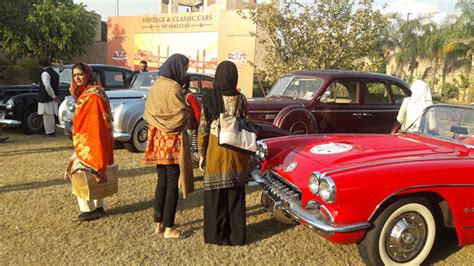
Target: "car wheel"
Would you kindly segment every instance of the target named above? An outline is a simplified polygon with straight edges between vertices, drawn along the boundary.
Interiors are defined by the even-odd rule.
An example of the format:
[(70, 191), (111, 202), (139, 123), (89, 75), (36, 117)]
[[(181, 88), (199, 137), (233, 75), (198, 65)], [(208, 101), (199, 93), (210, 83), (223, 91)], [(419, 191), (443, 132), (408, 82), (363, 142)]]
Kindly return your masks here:
[(374, 227), (368, 232), (363, 240), (358, 245), (359, 252), (366, 264), (371, 265), (419, 265), (426, 259), (432, 249), (436, 233), (436, 224), (434, 216), (429, 203), (426, 199), (420, 198), (407, 198), (398, 201), (386, 208), (377, 218), (374, 222)]
[(144, 152), (146, 148), (147, 144), (148, 131), (148, 127), (147, 124), (145, 120), (140, 120), (135, 126), (131, 137), (129, 141), (124, 143), (125, 148), (129, 151), (132, 152)]
[(22, 119), (22, 123), (21, 127), (23, 132), (26, 134), (33, 134), (40, 133), (43, 128), (43, 120), (41, 115), (38, 115), (37, 110), (36, 108), (28, 108), (23, 115)]
[[(274, 125), (282, 129), (290, 132), (294, 134), (314, 134), (318, 132), (317, 122), (312, 114), (308, 111), (304, 109), (294, 109), (284, 113), (284, 108), (277, 116), (277, 118), (275, 118)], [(282, 120), (278, 120), (278, 116), (282, 116)]]

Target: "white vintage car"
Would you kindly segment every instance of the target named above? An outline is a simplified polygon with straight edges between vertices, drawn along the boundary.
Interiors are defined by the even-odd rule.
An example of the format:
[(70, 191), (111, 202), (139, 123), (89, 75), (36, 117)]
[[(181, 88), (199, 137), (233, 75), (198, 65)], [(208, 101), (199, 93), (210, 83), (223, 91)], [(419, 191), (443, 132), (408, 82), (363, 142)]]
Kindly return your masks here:
[[(147, 123), (143, 118), (144, 108), (148, 92), (158, 76), (158, 71), (141, 73), (137, 75), (129, 89), (106, 91), (108, 97), (110, 102), (113, 119), (113, 134), (116, 141), (123, 143), (126, 149), (132, 152), (142, 152), (145, 150), (147, 141)], [(75, 107), (75, 102), (71, 96), (67, 96), (61, 104), (59, 108), (59, 123), (57, 127), (64, 130), (66, 135), (71, 135), (71, 130)], [(205, 90), (212, 88), (213, 82), (213, 76), (201, 73), (189, 73), (191, 80), (190, 89), (196, 97), (199, 102)]]

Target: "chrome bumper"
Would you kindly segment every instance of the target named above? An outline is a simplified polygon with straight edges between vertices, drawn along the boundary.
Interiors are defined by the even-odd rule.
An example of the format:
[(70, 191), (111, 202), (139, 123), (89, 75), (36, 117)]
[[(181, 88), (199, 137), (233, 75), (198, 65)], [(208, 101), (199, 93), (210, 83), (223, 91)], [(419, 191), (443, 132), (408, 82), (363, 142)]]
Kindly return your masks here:
[(65, 127), (65, 125), (63, 124), (56, 124), (56, 128), (60, 130), (64, 131)]
[(341, 224), (332, 222), (332, 218), (329, 213), (321, 208), (319, 203), (315, 201), (311, 201), (305, 206), (310, 206), (304, 209), (300, 199), (294, 196), (294, 192), (289, 191), (287, 186), (282, 186), (282, 182), (277, 180), (272, 180), (253, 171), (252, 176), (256, 182), (262, 185), (264, 190), (262, 194), (262, 205), (271, 211), (272, 211), (276, 219), (288, 224), (288, 219), (302, 223), (307, 227), (325, 236), (329, 236), (335, 233), (345, 233), (357, 231), (365, 229), (369, 227), (370, 223), (366, 222)]
[(21, 121), (9, 119), (2, 119), (4, 118), (0, 119), (0, 125), (12, 126), (14, 127), (19, 126), (21, 125)]
[(125, 142), (129, 140), (130, 140), (131, 136), (129, 133), (119, 132), (113, 132), (114, 139), (121, 142)]

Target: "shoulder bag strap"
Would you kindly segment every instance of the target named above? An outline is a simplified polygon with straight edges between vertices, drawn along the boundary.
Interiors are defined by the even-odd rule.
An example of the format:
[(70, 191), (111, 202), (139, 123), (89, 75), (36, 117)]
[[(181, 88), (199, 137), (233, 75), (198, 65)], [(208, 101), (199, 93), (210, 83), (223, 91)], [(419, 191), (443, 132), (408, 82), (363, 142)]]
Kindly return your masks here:
[(240, 107), (241, 99), (241, 95), (239, 92), (238, 99), (236, 105), (236, 107), (234, 112), (234, 116), (237, 116), (238, 111)]

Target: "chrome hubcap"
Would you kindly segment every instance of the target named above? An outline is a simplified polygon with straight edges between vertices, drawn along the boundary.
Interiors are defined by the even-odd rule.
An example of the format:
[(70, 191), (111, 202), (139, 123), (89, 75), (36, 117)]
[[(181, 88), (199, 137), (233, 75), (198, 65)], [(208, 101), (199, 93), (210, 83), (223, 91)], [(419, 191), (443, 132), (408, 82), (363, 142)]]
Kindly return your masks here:
[(399, 263), (408, 262), (417, 256), (425, 245), (428, 233), (427, 225), (425, 220), (419, 213), (413, 212), (407, 212), (398, 217), (389, 227), (386, 233), (385, 240), (385, 244), (386, 250), (391, 259)]
[(147, 135), (148, 131), (147, 132), (147, 127), (143, 127), (145, 128), (140, 129), (138, 133), (138, 141), (142, 144), (146, 143), (147, 139)]
[(296, 122), (290, 127), (289, 131), (298, 134), (307, 134), (309, 130), (305, 123), (301, 122)]
[(27, 121), (28, 125), (31, 130), (39, 130), (42, 126), (42, 120), (41, 116), (39, 116), (36, 112), (29, 114)]

